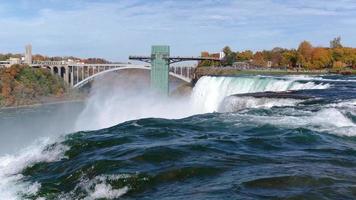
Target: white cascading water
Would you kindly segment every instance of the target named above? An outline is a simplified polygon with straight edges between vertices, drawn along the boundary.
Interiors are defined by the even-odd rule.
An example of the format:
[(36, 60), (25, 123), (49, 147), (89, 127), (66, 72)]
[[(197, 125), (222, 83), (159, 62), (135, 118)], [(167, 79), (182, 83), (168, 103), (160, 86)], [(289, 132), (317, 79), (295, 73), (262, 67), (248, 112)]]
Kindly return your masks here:
[(299, 103), (303, 101), (304, 100), (300, 100), (288, 98), (265, 98), (243, 97), (239, 97), (231, 96), (225, 98), (220, 105), (218, 111), (221, 112), (234, 112), (248, 108), (270, 108), (275, 107), (290, 106), (294, 106)]
[(194, 88), (192, 94), (191, 99), (194, 109), (198, 112), (204, 113), (211, 112), (217, 112), (222, 101), (228, 96), (236, 94), (251, 93), (271, 91), (282, 91), (295, 90), (318, 89), (325, 89), (329, 87), (329, 84), (316, 84), (313, 82), (301, 83), (294, 80), (286, 80), (270, 78), (252, 77), (202, 77), (197, 83)]

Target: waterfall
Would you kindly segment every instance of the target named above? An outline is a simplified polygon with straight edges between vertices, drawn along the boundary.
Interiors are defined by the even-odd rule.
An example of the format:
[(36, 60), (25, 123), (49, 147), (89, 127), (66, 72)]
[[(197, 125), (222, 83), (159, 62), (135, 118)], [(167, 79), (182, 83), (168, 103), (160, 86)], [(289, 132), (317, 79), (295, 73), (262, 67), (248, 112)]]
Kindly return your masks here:
[(220, 105), (223, 100), (227, 97), (234, 94), (253, 93), (259, 92), (274, 91), (302, 90), (313, 89), (325, 89), (329, 87), (329, 84), (318, 84), (311, 82), (301, 83), (294, 79), (278, 79), (270, 77), (225, 77), (214, 77), (206, 76), (208, 77), (203, 77), (198, 81), (193, 90), (191, 97), (191, 102), (193, 107), (196, 112), (200, 113), (213, 112), (217, 112)]

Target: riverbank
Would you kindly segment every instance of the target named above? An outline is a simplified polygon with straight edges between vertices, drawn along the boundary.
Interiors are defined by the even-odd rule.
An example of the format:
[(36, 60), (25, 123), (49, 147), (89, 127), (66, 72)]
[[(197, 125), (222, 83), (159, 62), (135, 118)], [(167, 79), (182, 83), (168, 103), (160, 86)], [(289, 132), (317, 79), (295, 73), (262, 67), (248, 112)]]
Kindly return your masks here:
[(86, 98), (86, 95), (81, 95), (83, 96), (69, 97), (43, 97), (39, 100), (31, 103), (20, 105), (1, 106), (0, 105), (0, 110), (16, 109), (25, 108), (40, 107), (38, 106), (53, 105), (69, 103), (75, 103), (84, 102)]
[(320, 75), (335, 74), (352, 75), (356, 75), (356, 70), (335, 71), (321, 70), (289, 70), (267, 69), (263, 69), (243, 70), (232, 67), (198, 67), (195, 72), (195, 76), (196, 80), (203, 76), (221, 76), (242, 75)]
[(81, 100), (85, 98), (86, 94), (72, 89), (58, 76), (51, 74), (49, 70), (40, 68), (32, 68), (26, 65), (15, 65), (4, 69), (0, 69), (0, 108), (14, 108), (38, 105)]

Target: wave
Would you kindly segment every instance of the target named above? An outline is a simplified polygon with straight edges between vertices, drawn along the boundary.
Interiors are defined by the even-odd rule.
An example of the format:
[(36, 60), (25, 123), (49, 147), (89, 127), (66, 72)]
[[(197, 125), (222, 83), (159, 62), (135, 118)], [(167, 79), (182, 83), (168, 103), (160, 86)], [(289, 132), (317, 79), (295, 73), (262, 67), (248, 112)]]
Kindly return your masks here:
[[(318, 189), (326, 174), (320, 172), (330, 172), (329, 183), (333, 190), (338, 188), (340, 174), (352, 174), (343, 180), (347, 186), (353, 185), (352, 168), (356, 163), (352, 159), (355, 152), (349, 139), (344, 137), (337, 137), (319, 132), (324, 128), (327, 133), (354, 126), (340, 111), (331, 109), (323, 109), (317, 112), (299, 110), (291, 107), (268, 109), (268, 114), (259, 113), (255, 110), (234, 113), (199, 115), (179, 120), (151, 119), (144, 119), (127, 122), (107, 129), (69, 135), (63, 143), (68, 148), (65, 159), (58, 161), (54, 158), (61, 158), (61, 153), (54, 153), (52, 159), (34, 159), (42, 162), (34, 164), (30, 162), (22, 174), (35, 183), (35, 187), (31, 190), (27, 190), (29, 195), (33, 195), (32, 199), (58, 197), (58, 199), (115, 199), (125, 196), (130, 199), (156, 199), (160, 197), (171, 197), (174, 190), (173, 198), (178, 198), (189, 192), (189, 197), (196, 199), (205, 199), (212, 196), (195, 196), (187, 189), (201, 184), (202, 180), (211, 183), (206, 187), (201, 187), (198, 195), (212, 194), (210, 185), (219, 183), (221, 190), (215, 190), (219, 194), (231, 190), (231, 185), (235, 185), (243, 193), (252, 188), (257, 188), (261, 192), (267, 193), (272, 189), (284, 192), (291, 188), (303, 188), (303, 181), (310, 180), (312, 184), (306, 184), (308, 189), (313, 190)], [(242, 182), (231, 179), (230, 173), (243, 174)], [(250, 171), (248, 166), (253, 166), (257, 170)], [(334, 125), (330, 118), (334, 118), (338, 120)], [(336, 169), (331, 173), (330, 168)], [(341, 173), (336, 175), (334, 171)], [(330, 191), (329, 187), (324, 191)], [(315, 132), (307, 129), (320, 131)]]
[[(130, 175), (100, 175), (90, 179), (86, 178), (82, 178), (78, 184), (76, 185), (75, 190), (79, 190), (78, 187), (81, 190), (85, 191), (86, 195), (82, 199), (86, 200), (101, 199), (116, 199), (122, 196), (128, 192), (129, 188), (126, 186), (123, 187), (118, 189), (113, 188), (113, 186), (109, 183), (111, 182), (120, 181), (118, 180), (126, 179), (130, 178)], [(58, 199), (78, 199), (78, 194), (74, 191), (68, 193), (60, 195)]]
[(311, 111), (295, 108), (289, 107), (291, 108), (280, 110), (282, 109), (276, 109), (275, 113), (268, 112), (268, 115), (261, 115), (260, 113), (248, 112), (250, 111), (245, 112), (233, 113), (229, 115), (232, 116), (232, 120), (238, 121), (236, 125), (247, 124), (255, 125), (257, 124), (262, 125), (269, 124), (278, 127), (292, 129), (296, 129), (301, 128), (319, 132), (323, 132), (328, 134), (332, 134), (342, 136), (347, 136), (352, 137), (356, 136), (356, 123), (351, 119), (347, 116), (346, 111), (335, 108), (323, 108), (318, 111)]
[(44, 162), (53, 162), (59, 160), (64, 157), (64, 152), (69, 149), (65, 146), (57, 143), (53, 144), (53, 141), (47, 138), (39, 140), (34, 144), (24, 149), (16, 155), (6, 155), (0, 157), (0, 199), (22, 199), (22, 196), (27, 195), (33, 195), (37, 193), (41, 186), (38, 182), (32, 183), (24, 181), (24, 177), (21, 173), (26, 167), (30, 166), (35, 163)]

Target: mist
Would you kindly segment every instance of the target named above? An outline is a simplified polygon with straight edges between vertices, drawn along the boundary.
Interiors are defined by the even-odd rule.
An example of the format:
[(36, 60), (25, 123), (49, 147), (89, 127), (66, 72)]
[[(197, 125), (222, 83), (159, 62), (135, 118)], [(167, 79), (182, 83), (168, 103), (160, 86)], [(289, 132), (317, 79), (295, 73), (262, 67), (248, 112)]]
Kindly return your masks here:
[[(151, 117), (173, 119), (186, 117), (194, 114), (190, 104), (189, 95), (183, 96), (166, 97), (153, 92), (150, 88), (149, 71), (141, 70), (127, 70), (114, 73), (110, 73), (96, 79), (91, 83), (88, 97), (86, 101), (82, 102), (35, 106), (26, 108), (10, 109), (0, 110), (0, 155), (16, 153), (28, 146), (44, 140), (55, 140), (60, 136), (80, 131), (91, 130), (95, 130), (110, 127), (129, 120)], [(170, 86), (170, 91), (175, 91), (183, 82), (171, 77)]]
[[(97, 78), (93, 83), (88, 100), (83, 111), (79, 116), (75, 127), (77, 131), (82, 130), (95, 130), (110, 127), (126, 121), (144, 118), (161, 118), (172, 119), (181, 118), (192, 115), (195, 113), (191, 107), (189, 95), (181, 96), (167, 97), (153, 92), (150, 88), (149, 75), (149, 71), (137, 70), (126, 70), (121, 72), (108, 74), (102, 77)], [(182, 81), (172, 80), (170, 86), (170, 90), (173, 91), (177, 89), (182, 83)]]
[(6, 109), (0, 110), (0, 156), (4, 154), (11, 154), (20, 150), (36, 142), (37, 141), (52, 138), (56, 138), (64, 134), (73, 132), (77, 118), (83, 108), (83, 103), (79, 102), (77, 103), (71, 103), (47, 105), (15, 109)]

